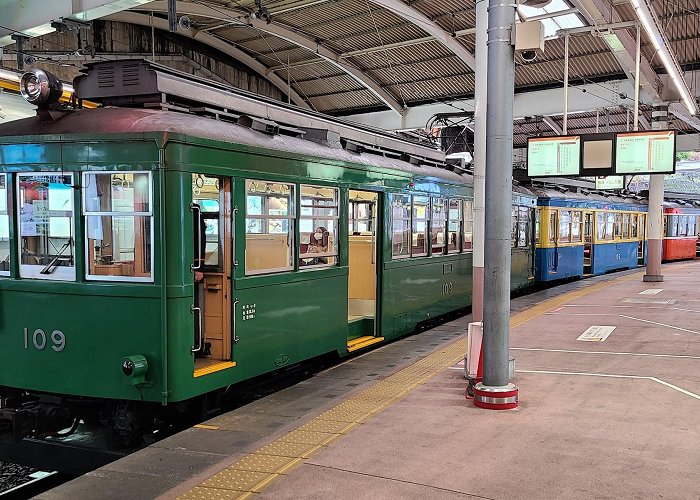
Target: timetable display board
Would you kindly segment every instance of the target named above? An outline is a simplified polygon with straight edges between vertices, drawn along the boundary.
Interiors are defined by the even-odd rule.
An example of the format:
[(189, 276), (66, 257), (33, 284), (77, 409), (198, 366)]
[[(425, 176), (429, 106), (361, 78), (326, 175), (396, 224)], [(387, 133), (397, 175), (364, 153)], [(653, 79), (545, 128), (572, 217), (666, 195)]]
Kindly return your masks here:
[(529, 177), (568, 176), (578, 176), (580, 171), (581, 155), (581, 138), (577, 135), (569, 136), (541, 137), (528, 138), (527, 159), (527, 171)]
[(656, 131), (630, 132), (616, 133), (615, 158), (615, 174), (652, 174), (675, 173), (676, 147), (676, 132), (671, 130), (658, 130)]

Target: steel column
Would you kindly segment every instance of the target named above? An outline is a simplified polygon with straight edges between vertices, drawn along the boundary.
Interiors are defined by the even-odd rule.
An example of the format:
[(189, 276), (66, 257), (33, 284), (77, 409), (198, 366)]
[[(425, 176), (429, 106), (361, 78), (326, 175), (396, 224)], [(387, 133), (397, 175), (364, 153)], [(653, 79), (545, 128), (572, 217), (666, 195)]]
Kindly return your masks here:
[(564, 42), (565, 49), (564, 60), (564, 97), (563, 118), (562, 131), (565, 136), (568, 132), (568, 104), (569, 70), (569, 41), (570, 37), (569, 33), (566, 32)]
[(636, 49), (635, 60), (634, 101), (634, 121), (633, 130), (638, 132), (639, 126), (639, 102), (640, 80), (641, 51), (641, 32), (639, 24), (637, 24), (636, 35)]
[[(663, 277), (661, 269), (662, 255), (664, 183), (665, 175), (661, 174), (650, 175), (648, 206), (648, 230), (647, 263), (646, 272), (643, 278), (643, 282), (659, 282), (663, 281)], [(655, 106), (652, 112), (652, 121), (651, 125), (653, 130), (659, 130), (666, 129), (668, 125), (668, 105), (661, 105)]]
[(483, 408), (498, 409), (514, 408), (518, 403), (517, 387), (509, 383), (508, 371), (509, 344), (511, 244), (512, 171), (514, 75), (514, 48), (511, 42), (511, 32), (515, 17), (515, 4), (507, 0), (489, 0), (488, 23), (488, 81), (486, 139), (486, 161), (487, 165), (485, 195), (485, 217), (490, 223), (485, 227), (484, 326), (484, 335), (482, 347), (484, 371), (483, 381), (474, 387), (475, 405)]
[(476, 34), (475, 57), (476, 62), (475, 77), (475, 118), (474, 141), (474, 170), (473, 183), (474, 189), (473, 212), (473, 275), (472, 298), (472, 320), (476, 322), (483, 320), (484, 274), (484, 220), (486, 155), (487, 65), (488, 52), (487, 41), (488, 13), (488, 0), (476, 0)]

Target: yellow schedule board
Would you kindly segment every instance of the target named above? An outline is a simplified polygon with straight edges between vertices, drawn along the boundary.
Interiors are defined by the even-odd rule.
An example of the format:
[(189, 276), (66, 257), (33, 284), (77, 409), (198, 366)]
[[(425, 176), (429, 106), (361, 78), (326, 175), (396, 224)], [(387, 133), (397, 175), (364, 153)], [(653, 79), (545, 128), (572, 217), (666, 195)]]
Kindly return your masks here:
[(616, 134), (615, 165), (615, 174), (650, 174), (671, 173), (675, 172), (675, 131), (665, 130), (661, 131), (625, 132)]
[(527, 161), (528, 177), (565, 176), (576, 176), (580, 175), (581, 153), (581, 143), (580, 136), (572, 136), (542, 137), (528, 138)]

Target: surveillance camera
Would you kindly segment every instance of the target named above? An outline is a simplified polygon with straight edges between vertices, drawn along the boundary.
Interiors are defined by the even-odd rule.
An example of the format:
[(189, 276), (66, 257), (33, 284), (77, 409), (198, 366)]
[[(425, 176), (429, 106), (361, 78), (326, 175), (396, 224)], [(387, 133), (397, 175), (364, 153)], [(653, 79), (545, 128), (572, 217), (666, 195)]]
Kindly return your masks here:
[(186, 16), (181, 16), (178, 20), (178, 24), (180, 28), (186, 30), (191, 28), (192, 24), (190, 18)]
[(37, 61), (36, 57), (35, 57), (31, 55), (26, 55), (23, 57), (23, 61), (25, 65), (30, 65), (28, 66), (34, 65)]
[(520, 56), (524, 63), (528, 63), (533, 61), (535, 60), (537, 56), (537, 52), (534, 50), (522, 50), (524, 51), (520, 51)]

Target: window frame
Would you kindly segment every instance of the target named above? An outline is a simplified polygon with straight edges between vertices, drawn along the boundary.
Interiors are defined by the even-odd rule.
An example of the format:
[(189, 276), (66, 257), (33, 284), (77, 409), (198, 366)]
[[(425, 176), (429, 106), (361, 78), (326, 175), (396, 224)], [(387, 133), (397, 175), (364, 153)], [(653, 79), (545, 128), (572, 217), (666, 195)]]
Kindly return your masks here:
[(4, 212), (0, 210), (0, 217), (4, 216), (7, 217), (8, 227), (8, 271), (0, 270), (0, 278), (11, 276), (13, 262), (12, 255), (13, 233), (13, 219), (12, 215), (14, 212), (12, 205), (13, 201), (12, 192), (12, 178), (10, 174), (6, 172), (1, 172), (0, 177), (4, 177), (5, 183), (5, 195), (4, 199), (5, 205), (5, 210)]
[[(430, 222), (429, 237), (430, 241), (429, 245), (430, 249), (430, 256), (440, 256), (447, 255), (447, 245), (448, 241), (447, 237), (448, 229), (448, 197), (430, 197)], [(442, 229), (443, 239), (442, 250), (438, 253), (433, 250), (438, 246), (433, 244), (433, 240), (434, 222), (436, 218), (435, 206), (436, 202), (441, 203), (443, 210), (443, 215), (441, 219), (444, 224)]]
[[(474, 243), (474, 202), (473, 198), (464, 198), (462, 201), (462, 233), (461, 244), (463, 253), (473, 253)], [(466, 238), (468, 234), (470, 235), (469, 248), (466, 247)], [(472, 218), (467, 218), (467, 211)], [(467, 231), (467, 226), (469, 226), (469, 231)], [(468, 211), (466, 206), (470, 207)]]
[[(340, 254), (339, 234), (340, 230), (340, 221), (341, 195), (339, 187), (307, 184), (298, 184), (299, 198), (298, 223), (299, 239), (295, 246), (295, 261), (299, 271), (303, 271), (315, 269), (335, 267), (339, 266)], [(301, 230), (302, 220), (326, 220), (335, 221), (335, 231), (334, 252), (318, 253), (301, 253)], [(304, 196), (302, 190), (304, 187), (314, 189), (332, 189), (335, 193), (335, 205), (317, 206), (305, 206), (302, 200)], [(322, 257), (330, 257), (334, 258), (334, 263), (321, 263), (301, 266), (300, 259), (319, 258)], [(315, 207), (325, 209), (334, 208), (336, 216), (316, 216), (312, 214)], [(306, 216), (302, 214), (303, 208), (311, 208), (312, 215)]]
[[(119, 282), (148, 283), (155, 283), (155, 231), (153, 172), (149, 170), (123, 170), (121, 171), (87, 171), (81, 172), (81, 214), (84, 219), (84, 266), (85, 280), (90, 281)], [(151, 244), (150, 261), (151, 277), (96, 275), (90, 274), (89, 249), (88, 225), (87, 221), (89, 216), (94, 217), (110, 216), (115, 217), (150, 217), (150, 240)], [(148, 202), (149, 212), (142, 212), (88, 211), (86, 197), (86, 176), (91, 175), (112, 175), (115, 174), (148, 174)]]
[[(431, 224), (432, 206), (430, 194), (415, 194), (411, 196), (411, 221), (410, 232), (411, 236), (410, 243), (410, 257), (412, 258), (429, 257), (431, 249)], [(423, 253), (414, 254), (413, 235), (414, 235), (414, 224), (418, 221), (423, 221), (425, 224), (425, 230), (423, 231), (425, 252)], [(424, 218), (416, 218), (414, 214), (415, 212), (415, 199), (418, 198), (426, 200), (426, 214)], [(415, 231), (418, 236), (422, 233), (416, 231)]]
[[(460, 254), (463, 250), (463, 221), (464, 203), (463, 199), (451, 197), (452, 198), (446, 198), (447, 202), (447, 208), (446, 231), (447, 238), (446, 245), (448, 255), (453, 254)], [(450, 222), (457, 222), (457, 231), (456, 244), (454, 249), (450, 249)], [(459, 214), (456, 221), (450, 218), (451, 202), (455, 202), (459, 208)]]
[[(404, 193), (391, 193), (391, 200), (390, 204), (391, 212), (391, 256), (392, 260), (397, 259), (397, 260), (406, 259), (411, 257), (412, 236), (412, 195)], [(394, 254), (394, 235), (397, 234), (394, 226), (397, 220), (408, 223), (407, 227), (408, 231), (408, 244), (405, 253), (399, 254)], [(408, 217), (403, 217), (399, 219), (396, 219), (394, 212), (395, 207), (394, 204), (397, 197), (401, 197), (404, 202), (401, 206), (403, 212), (406, 213), (406, 208), (408, 213)], [(405, 204), (406, 198), (408, 202)]]
[[(245, 191), (243, 222), (244, 231), (243, 235), (245, 246), (243, 271), (245, 276), (254, 276), (275, 274), (292, 271), (296, 271), (297, 265), (296, 237), (297, 229), (297, 184), (292, 182), (273, 180), (267, 180), (256, 178), (244, 178), (243, 183)], [(248, 233), (247, 228), (247, 219), (255, 219), (263, 221), (276, 220), (289, 220), (288, 229), (286, 233), (290, 240), (289, 245), (291, 252), (290, 265), (288, 266), (255, 270), (248, 270), (247, 239), (248, 234), (276, 234), (269, 232), (269, 223), (262, 224), (266, 231), (259, 233)], [(252, 215), (248, 214), (248, 195), (256, 195), (263, 196), (267, 193), (250, 193), (248, 190), (248, 182), (267, 184), (278, 184), (285, 185), (290, 187), (289, 200), (290, 206), (287, 215)], [(265, 210), (265, 205), (261, 203), (261, 209)]]
[[(20, 279), (33, 279), (52, 282), (76, 282), (78, 277), (77, 268), (77, 254), (79, 249), (76, 243), (76, 219), (79, 215), (76, 205), (72, 189), (75, 184), (75, 172), (31, 171), (29, 172), (22, 172), (17, 174), (15, 203), (17, 203), (16, 211), (19, 218), (18, 231), (16, 237), (16, 242), (18, 253), (18, 267)], [(71, 181), (71, 198), (72, 204), (70, 229), (73, 241), (73, 245), (74, 259), (73, 266), (57, 266), (56, 271), (63, 271), (54, 277), (50, 275), (42, 275), (40, 271), (36, 271), (35, 268), (43, 268), (47, 266), (28, 264), (22, 264), (22, 243), (21, 220), (21, 210), (19, 204), (21, 201), (21, 179), (28, 177), (50, 177), (53, 176), (69, 176)]]

